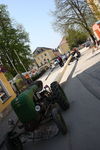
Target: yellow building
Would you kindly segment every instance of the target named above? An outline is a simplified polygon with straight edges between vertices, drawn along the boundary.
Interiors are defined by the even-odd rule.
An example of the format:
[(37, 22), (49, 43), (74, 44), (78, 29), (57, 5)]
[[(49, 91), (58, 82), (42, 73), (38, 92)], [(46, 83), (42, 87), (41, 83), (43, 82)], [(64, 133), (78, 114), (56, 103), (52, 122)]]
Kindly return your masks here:
[(5, 73), (0, 72), (0, 113), (5, 110), (10, 103), (16, 96), (16, 95), (13, 90), (10, 84), (7, 80), (4, 74)]
[(100, 0), (87, 0), (87, 2), (89, 5), (89, 6), (97, 19), (98, 20), (100, 20)]
[(56, 57), (55, 56), (53, 50), (54, 49), (43, 47), (40, 47), (36, 48), (37, 49), (33, 52), (33, 56), (36, 62), (36, 63), (38, 66), (40, 68), (44, 66), (49, 66), (52, 59)]
[(61, 41), (58, 47), (58, 49), (61, 54), (65, 54), (69, 49), (68, 43), (65, 36), (64, 36)]

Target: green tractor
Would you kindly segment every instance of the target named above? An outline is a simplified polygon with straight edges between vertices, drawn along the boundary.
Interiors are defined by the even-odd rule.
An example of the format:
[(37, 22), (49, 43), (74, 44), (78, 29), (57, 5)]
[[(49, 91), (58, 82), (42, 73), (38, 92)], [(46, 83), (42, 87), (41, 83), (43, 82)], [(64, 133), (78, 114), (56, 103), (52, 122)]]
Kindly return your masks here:
[[(43, 85), (42, 81), (36, 81), (32, 86), (27, 89), (14, 99), (11, 103), (13, 109), (17, 116), (19, 120), (17, 124), (15, 124), (13, 128), (11, 130), (7, 135), (6, 146), (7, 144), (7, 149), (10, 150), (14, 149), (17, 150), (22, 150), (22, 145), (21, 138), (20, 138), (22, 134), (31, 133), (29, 132), (34, 133), (34, 131), (38, 130), (39, 127), (42, 126), (46, 127), (47, 122), (49, 122), (52, 120), (54, 121), (54, 125), (55, 123), (57, 128), (64, 136), (67, 132), (67, 127), (65, 122), (61, 114), (60, 109), (66, 110), (69, 108), (69, 103), (61, 87), (56, 81), (52, 83), (51, 84), (49, 88), (49, 86), (45, 86), (43, 89)], [(21, 132), (20, 132), (16, 130), (16, 126), (20, 128)], [(18, 125), (19, 121), (21, 123), (20, 126)]]

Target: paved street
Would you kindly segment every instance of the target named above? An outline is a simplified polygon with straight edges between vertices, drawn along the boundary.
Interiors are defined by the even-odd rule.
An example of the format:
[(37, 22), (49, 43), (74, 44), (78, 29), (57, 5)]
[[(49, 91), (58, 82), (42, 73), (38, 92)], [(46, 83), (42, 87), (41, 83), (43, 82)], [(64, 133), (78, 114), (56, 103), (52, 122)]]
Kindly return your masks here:
[(100, 148), (100, 141), (99, 143), (100, 135), (100, 91), (100, 61), (99, 63), (100, 57), (100, 50), (95, 52), (93, 55), (90, 50), (83, 49), (82, 52), (81, 50), (82, 55), (79, 61), (72, 62), (68, 67), (61, 81), (61, 84), (70, 102), (70, 108), (67, 112), (63, 112), (64, 117), (66, 121), (68, 128), (69, 133), (65, 136), (60, 135), (48, 141), (42, 142), (38, 144), (33, 144), (31, 141), (30, 143), (25, 145), (25, 150), (31, 149), (38, 150), (56, 150), (54, 149), (61, 150), (99, 150)]
[(40, 78), (38, 79), (41, 80), (42, 80), (44, 86), (47, 84), (48, 85), (52, 84), (50, 83), (54, 81), (59, 73), (62, 72), (63, 68), (64, 67), (60, 67), (59, 65), (57, 66), (53, 69), (48, 70), (47, 73), (46, 73)]
[[(99, 50), (92, 54), (90, 49), (84, 49), (80, 51), (82, 55), (78, 62), (77, 61), (71, 62), (64, 74), (62, 80), (61, 79), (61, 84), (70, 103), (70, 108), (68, 111), (64, 112), (63, 113), (66, 123), (68, 127), (68, 135), (64, 136), (60, 134), (52, 139), (42, 142), (35, 144), (33, 144), (30, 140), (30, 142), (24, 145), (24, 150), (76, 150), (99, 150), (100, 148), (100, 96), (100, 50)], [(49, 84), (55, 79), (56, 75), (60, 73), (61, 72), (63, 68), (56, 68), (51, 74), (47, 80), (45, 82), (45, 77), (46, 77), (48, 73), (44, 75), (41, 79), (44, 83), (45, 84)]]

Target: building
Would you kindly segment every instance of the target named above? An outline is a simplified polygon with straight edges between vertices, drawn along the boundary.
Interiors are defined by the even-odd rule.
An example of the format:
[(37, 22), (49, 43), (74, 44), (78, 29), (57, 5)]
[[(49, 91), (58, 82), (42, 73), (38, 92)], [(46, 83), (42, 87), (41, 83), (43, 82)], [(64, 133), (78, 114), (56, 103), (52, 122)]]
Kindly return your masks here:
[(89, 5), (89, 6), (97, 19), (98, 20), (100, 20), (100, 0), (87, 0), (87, 2)]
[(54, 49), (56, 50), (53, 50), (53, 52), (56, 58), (57, 57), (60, 55), (61, 55), (61, 54), (58, 49)]
[(3, 114), (3, 110), (4, 112), (7, 108), (7, 107), (16, 96), (16, 95), (12, 88), (10, 84), (7, 80), (3, 72), (0, 72), (0, 117), (1, 115), (1, 111)]
[(44, 66), (49, 66), (50, 65), (50, 61), (55, 58), (55, 53), (54, 55), (53, 49), (44, 47), (37, 47), (35, 51), (33, 53), (34, 61), (35, 59), (35, 64), (38, 65), (39, 69), (40, 68)]
[(98, 39), (96, 40), (100, 40), (100, 21), (97, 21), (92, 27), (94, 33), (96, 38)]
[(58, 49), (61, 54), (65, 54), (69, 49), (68, 43), (65, 36), (64, 36), (61, 41), (58, 47)]

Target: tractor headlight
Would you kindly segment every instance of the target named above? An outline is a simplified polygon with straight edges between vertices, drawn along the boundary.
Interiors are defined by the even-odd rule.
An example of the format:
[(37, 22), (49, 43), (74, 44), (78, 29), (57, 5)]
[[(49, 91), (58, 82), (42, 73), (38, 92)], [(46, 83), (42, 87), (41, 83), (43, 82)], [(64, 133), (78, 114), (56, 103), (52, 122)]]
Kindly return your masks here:
[(36, 105), (35, 107), (35, 111), (39, 112), (41, 108), (40, 105)]

